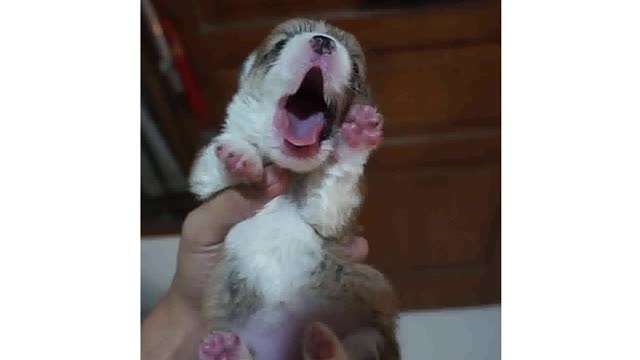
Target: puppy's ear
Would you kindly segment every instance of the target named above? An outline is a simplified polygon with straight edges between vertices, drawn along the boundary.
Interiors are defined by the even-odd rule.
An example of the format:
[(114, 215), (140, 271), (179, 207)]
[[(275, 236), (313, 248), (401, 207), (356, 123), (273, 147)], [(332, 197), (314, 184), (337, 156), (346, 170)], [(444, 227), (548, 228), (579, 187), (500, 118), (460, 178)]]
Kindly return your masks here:
[(241, 87), (243, 83), (246, 79), (251, 68), (252, 68), (256, 58), (256, 51), (254, 50), (244, 61), (241, 66), (239, 74), (238, 82), (238, 86)]

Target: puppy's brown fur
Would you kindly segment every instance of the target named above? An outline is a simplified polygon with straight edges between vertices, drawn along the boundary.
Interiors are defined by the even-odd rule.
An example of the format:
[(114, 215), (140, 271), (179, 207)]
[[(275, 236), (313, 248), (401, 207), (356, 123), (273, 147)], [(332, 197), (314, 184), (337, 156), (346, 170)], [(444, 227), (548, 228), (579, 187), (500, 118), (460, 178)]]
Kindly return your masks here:
[[(392, 287), (381, 273), (369, 266), (351, 262), (345, 254), (345, 242), (353, 233), (353, 223), (358, 209), (351, 209), (344, 226), (336, 230), (321, 230), (312, 219), (305, 219), (324, 240), (324, 258), (312, 272), (303, 292), (310, 299), (320, 299), (318, 309), (313, 309), (311, 313), (317, 312), (319, 319), (307, 320), (324, 320), (322, 314), (331, 313), (333, 308), (339, 308), (357, 321), (357, 325), (343, 331), (341, 335), (349, 352), (354, 359), (366, 359), (373, 358), (394, 360), (400, 358), (395, 333), (396, 301)], [(231, 254), (227, 254), (211, 274), (204, 310), (211, 330), (228, 331), (232, 328), (249, 320), (263, 306), (263, 299), (236, 270), (238, 261)], [(353, 65), (349, 83), (344, 95), (338, 98), (328, 99), (329, 108), (335, 121), (332, 128), (332, 136), (336, 136), (340, 124), (353, 103), (373, 104), (366, 76), (366, 64), (363, 51), (354, 36), (330, 25), (322, 23), (324, 32), (336, 39), (347, 49)], [(280, 54), (282, 41), (301, 32), (314, 32), (320, 22), (304, 19), (294, 19), (278, 25), (254, 52), (245, 65), (240, 77), (240, 88), (246, 95), (259, 97), (259, 93), (252, 93), (252, 89), (261, 87), (255, 85), (264, 81), (270, 67)], [(323, 176), (298, 175), (291, 186), (291, 197), (298, 200), (300, 207), (304, 207), (308, 189), (321, 185)], [(371, 329), (379, 335), (381, 341), (364, 338), (364, 342), (373, 340), (373, 351), (361, 342), (349, 342), (349, 334), (362, 328)]]

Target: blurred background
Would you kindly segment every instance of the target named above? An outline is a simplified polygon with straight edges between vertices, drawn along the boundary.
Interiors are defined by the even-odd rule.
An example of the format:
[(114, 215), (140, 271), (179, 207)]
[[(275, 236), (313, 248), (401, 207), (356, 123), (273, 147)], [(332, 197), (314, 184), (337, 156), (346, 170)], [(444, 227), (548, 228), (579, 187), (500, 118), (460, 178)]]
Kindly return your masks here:
[(405, 359), (500, 359), (500, 2), (492, 0), (389, 1), (335, 0), (194, 0), (190, 1), (142, 0), (141, 56), (142, 282), (142, 312), (143, 316), (167, 287), (174, 270), (177, 241), (182, 219), (196, 204), (187, 190), (187, 178), (192, 160), (199, 148), (215, 134), (223, 121), (225, 108), (236, 88), (237, 72), (242, 61), (276, 24), (295, 15), (324, 19), (356, 35), (366, 51), (370, 79), (380, 111), (385, 115), (385, 140), (367, 164), (367, 198), (359, 219), (371, 248), (368, 262), (387, 273), (397, 289), (403, 310), (399, 326), (400, 341)]

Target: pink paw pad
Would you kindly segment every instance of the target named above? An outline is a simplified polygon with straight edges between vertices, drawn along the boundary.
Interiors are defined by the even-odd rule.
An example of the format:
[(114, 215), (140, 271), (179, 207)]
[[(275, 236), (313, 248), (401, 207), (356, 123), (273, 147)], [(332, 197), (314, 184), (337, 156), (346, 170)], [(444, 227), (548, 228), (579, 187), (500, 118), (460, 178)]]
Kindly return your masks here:
[(240, 340), (238, 336), (232, 333), (220, 332), (211, 332), (201, 342), (199, 349), (199, 360), (235, 360), (239, 359), (239, 352)]
[(249, 181), (259, 181), (262, 176), (262, 168), (258, 162), (249, 156), (245, 155), (242, 151), (235, 149), (229, 145), (225, 144), (217, 144), (215, 150), (216, 154), (223, 163), (228, 172), (237, 177)]
[(342, 135), (346, 141), (351, 147), (355, 148), (363, 146), (368, 147), (372, 147), (378, 145), (382, 139), (382, 117), (374, 107), (368, 105), (355, 104), (351, 108), (346, 120), (342, 125), (341, 131)]

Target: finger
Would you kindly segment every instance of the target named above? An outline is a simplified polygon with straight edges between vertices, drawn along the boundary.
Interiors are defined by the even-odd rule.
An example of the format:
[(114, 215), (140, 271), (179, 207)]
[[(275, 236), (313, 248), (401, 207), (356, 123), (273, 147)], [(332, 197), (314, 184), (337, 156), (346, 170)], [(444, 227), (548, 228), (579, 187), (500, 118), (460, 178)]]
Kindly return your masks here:
[(288, 184), (289, 178), (289, 173), (283, 169), (275, 166), (268, 166), (264, 173), (264, 184), (265, 194), (266, 198), (270, 200), (283, 192)]
[(349, 245), (348, 251), (353, 261), (358, 262), (363, 262), (366, 258), (368, 254), (369, 249), (368, 242), (364, 237), (357, 236), (353, 238), (353, 239)]
[(303, 343), (303, 352), (305, 360), (348, 360), (345, 349), (334, 333), (324, 324), (317, 322), (310, 325), (305, 331)]
[(238, 189), (246, 199), (254, 199), (257, 205), (261, 206), (284, 191), (288, 182), (288, 172), (281, 168), (272, 165), (265, 168), (262, 178), (259, 182), (252, 184), (239, 186)]
[(285, 190), (288, 183), (288, 173), (284, 170), (275, 166), (268, 166), (264, 171), (262, 181), (256, 184), (246, 185), (239, 186), (221, 195), (225, 197), (224, 202), (220, 201), (220, 207), (224, 209), (223, 221), (231, 225), (235, 224), (252, 216), (268, 202)]

